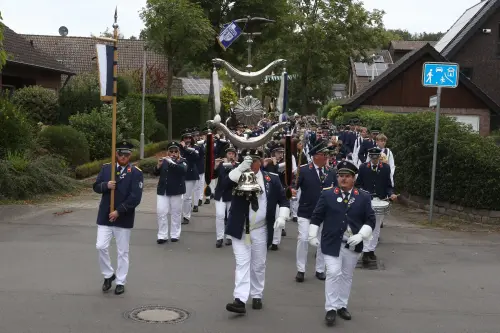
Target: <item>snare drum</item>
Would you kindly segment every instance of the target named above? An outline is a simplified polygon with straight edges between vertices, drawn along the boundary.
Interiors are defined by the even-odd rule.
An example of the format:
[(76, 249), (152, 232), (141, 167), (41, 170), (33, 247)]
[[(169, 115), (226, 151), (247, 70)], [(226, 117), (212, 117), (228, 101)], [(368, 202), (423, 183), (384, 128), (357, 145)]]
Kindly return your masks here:
[(390, 202), (381, 200), (378, 198), (374, 198), (371, 202), (372, 207), (375, 213), (375, 215), (384, 216), (389, 212), (390, 208)]

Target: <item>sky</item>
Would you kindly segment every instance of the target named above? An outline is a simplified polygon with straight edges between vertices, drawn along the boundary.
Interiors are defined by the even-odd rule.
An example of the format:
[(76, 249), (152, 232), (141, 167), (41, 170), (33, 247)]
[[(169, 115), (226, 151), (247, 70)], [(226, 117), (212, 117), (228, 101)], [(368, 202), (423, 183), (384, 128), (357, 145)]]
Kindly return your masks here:
[[(26, 34), (57, 35), (60, 26), (67, 26), (70, 36), (88, 36), (102, 32), (113, 25), (114, 6), (118, 6), (118, 23), (120, 27), (120, 32), (127, 38), (133, 35), (138, 36), (143, 26), (139, 13), (145, 4), (147, 0), (0, 0), (0, 9), (5, 24), (17, 33)], [(405, 29), (413, 33), (420, 32), (446, 32), (465, 10), (481, 0), (363, 0), (365, 7), (370, 10), (380, 9), (385, 11), (384, 22), (387, 29)]]

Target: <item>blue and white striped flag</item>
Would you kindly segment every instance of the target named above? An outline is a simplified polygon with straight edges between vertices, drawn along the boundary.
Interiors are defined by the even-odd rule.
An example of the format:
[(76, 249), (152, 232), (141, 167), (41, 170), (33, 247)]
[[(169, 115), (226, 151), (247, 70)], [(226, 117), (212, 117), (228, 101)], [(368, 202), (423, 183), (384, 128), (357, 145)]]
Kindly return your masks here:
[(110, 45), (100, 44), (96, 44), (97, 54), (97, 61), (99, 74), (100, 92), (101, 100), (106, 101), (112, 101), (113, 97), (113, 75), (114, 53), (114, 46)]

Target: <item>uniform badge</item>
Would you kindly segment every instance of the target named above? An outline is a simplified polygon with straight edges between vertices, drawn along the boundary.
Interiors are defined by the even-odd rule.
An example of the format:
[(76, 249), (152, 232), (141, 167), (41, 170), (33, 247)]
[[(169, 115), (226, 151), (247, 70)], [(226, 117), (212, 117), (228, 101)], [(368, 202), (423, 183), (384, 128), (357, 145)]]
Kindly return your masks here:
[(142, 189), (143, 187), (143, 182), (139, 182), (139, 188)]
[(353, 191), (354, 195), (359, 195), (359, 191), (357, 189), (353, 189), (355, 190)]
[(311, 163), (309, 166), (309, 169), (313, 169), (313, 167)]
[(335, 195), (336, 194), (339, 194), (340, 192), (339, 188), (337, 186), (334, 190)]
[(349, 205), (353, 204), (355, 202), (355, 198), (350, 198), (348, 202)]
[(267, 174), (265, 177), (266, 181), (268, 181), (268, 183), (271, 179)]
[(131, 172), (131, 168), (130, 167), (127, 169), (127, 173), (130, 173)]
[(342, 202), (342, 198), (340, 197), (338, 197), (337, 200), (337, 202), (340, 202), (338, 203)]

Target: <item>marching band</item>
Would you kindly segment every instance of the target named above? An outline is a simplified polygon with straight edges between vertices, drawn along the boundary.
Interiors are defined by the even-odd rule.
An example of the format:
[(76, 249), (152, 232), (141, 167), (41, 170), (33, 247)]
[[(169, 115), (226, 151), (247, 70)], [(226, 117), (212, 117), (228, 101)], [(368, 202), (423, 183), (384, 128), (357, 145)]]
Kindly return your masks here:
[[(256, 127), (232, 122), (229, 133), (218, 130), (191, 128), (183, 130), (181, 142), (172, 142), (168, 145), (166, 156), (159, 158), (153, 174), (159, 177), (157, 188), (157, 219), (158, 223), (157, 244), (180, 241), (181, 225), (190, 223), (192, 214), (201, 210), (203, 205), (215, 202), (215, 248), (231, 247), (235, 258), (235, 284), (231, 302), (226, 305), (227, 311), (240, 314), (246, 313), (246, 302), (251, 298), (252, 308), (257, 310), (263, 308), (267, 250), (279, 250), (282, 237), (286, 237), (286, 222), (297, 222), (298, 228), (295, 281), (301, 283), (305, 281), (309, 245), (315, 249), (315, 277), (325, 282), (325, 322), (333, 326), (337, 315), (346, 321), (352, 318), (347, 308), (353, 276), (358, 259), (365, 265), (377, 264), (375, 253), (383, 221), (391, 201), (398, 199), (393, 191), (395, 164), (392, 151), (386, 147), (387, 137), (377, 128), (366, 129), (357, 118), (336, 127), (326, 120), (319, 122), (313, 116), (303, 117), (295, 114), (289, 122), (290, 126), (274, 134), (262, 147), (251, 149), (237, 146), (237, 142), (230, 142), (227, 135), (250, 138), (259, 137), (272, 126), (278, 123), (277, 119), (263, 118)], [(125, 174), (115, 184), (106, 178), (110, 170), (110, 165), (104, 165), (94, 185), (94, 190), (103, 195), (97, 220), (98, 228), (97, 246), (102, 273), (104, 277), (103, 291), (108, 291), (116, 279), (116, 294), (123, 294), (128, 268), (128, 242), (134, 219), (134, 210), (141, 200), (143, 183), (142, 172), (129, 164), (131, 144), (125, 142), (117, 148), (118, 162), (117, 175)], [(118, 255), (118, 268), (115, 274), (110, 264), (108, 248), (112, 236), (117, 239)], [(117, 211), (109, 213), (109, 191), (113, 188), (122, 189), (116, 199)]]

